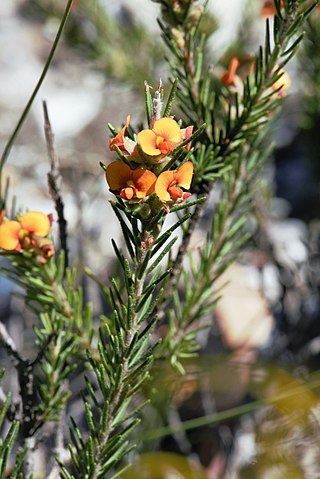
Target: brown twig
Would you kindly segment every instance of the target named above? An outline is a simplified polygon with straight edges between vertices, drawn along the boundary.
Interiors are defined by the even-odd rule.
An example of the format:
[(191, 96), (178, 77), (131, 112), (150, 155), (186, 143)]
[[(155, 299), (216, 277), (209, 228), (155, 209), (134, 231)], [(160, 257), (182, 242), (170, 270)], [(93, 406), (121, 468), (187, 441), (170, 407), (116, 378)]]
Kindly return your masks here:
[(37, 420), (36, 413), (37, 396), (34, 383), (34, 369), (41, 360), (46, 351), (48, 346), (54, 335), (49, 336), (36, 356), (37, 357), (33, 360), (23, 358), (17, 350), (15, 342), (8, 332), (4, 324), (0, 322), (0, 341), (4, 346), (17, 372), (18, 377), (18, 381), (22, 403), (21, 436), (25, 439), (33, 435), (34, 434)]
[(61, 187), (62, 179), (59, 166), (59, 161), (54, 148), (54, 136), (49, 118), (46, 101), (43, 101), (44, 121), (44, 128), (48, 154), (50, 162), (50, 171), (48, 174), (48, 182), (49, 192), (55, 204), (55, 208), (57, 212), (58, 216), (59, 231), (60, 245), (65, 254), (65, 269), (68, 265), (67, 231), (67, 223), (64, 214), (64, 205), (61, 193)]

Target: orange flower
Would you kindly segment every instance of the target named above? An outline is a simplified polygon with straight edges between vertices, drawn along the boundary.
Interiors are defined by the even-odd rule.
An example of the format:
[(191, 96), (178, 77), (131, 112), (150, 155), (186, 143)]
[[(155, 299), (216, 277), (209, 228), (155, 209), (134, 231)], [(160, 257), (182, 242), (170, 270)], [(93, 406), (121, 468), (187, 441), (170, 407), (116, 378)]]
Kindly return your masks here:
[[(276, 13), (276, 9), (273, 0), (265, 0), (263, 7), (262, 5), (261, 15), (264, 16), (269, 16), (277, 14)], [(283, 2), (281, 2), (280, 7), (283, 7)]]
[(162, 118), (155, 121), (152, 129), (147, 129), (143, 130), (137, 135), (140, 146), (144, 154), (151, 157), (165, 156), (174, 150), (179, 143), (181, 143), (181, 131), (177, 122), (171, 118)]
[(106, 178), (111, 191), (116, 194), (120, 194), (121, 197), (128, 200), (135, 199), (142, 199), (154, 192), (154, 187), (157, 177), (153, 172), (143, 168), (138, 168), (133, 170), (126, 164), (120, 161), (115, 161), (108, 166), (106, 172)]
[(31, 250), (36, 251), (41, 247), (40, 242), (45, 241), (47, 245), (51, 245), (50, 247), (52, 255), (54, 252), (53, 244), (48, 240), (42, 240), (50, 231), (51, 222), (48, 216), (38, 211), (31, 211), (21, 216), (17, 220), (7, 221), (4, 220), (0, 225), (0, 248), (9, 251)]
[(8, 251), (19, 250), (21, 249), (19, 238), (19, 234), (21, 230), (21, 224), (17, 221), (10, 221), (4, 222), (0, 225), (0, 248)]
[(235, 80), (236, 76), (236, 72), (238, 68), (240, 63), (237, 57), (232, 57), (230, 61), (229, 67), (227, 72), (226, 73), (222, 75), (221, 80), (222, 83), (228, 86), (236, 86)]
[(35, 211), (30, 211), (25, 214), (20, 216), (18, 219), (22, 229), (36, 236), (43, 238), (49, 233), (51, 224), (48, 216), (41, 212)]
[(115, 150), (115, 145), (121, 150), (125, 150), (124, 141), (124, 135), (129, 125), (131, 117), (129, 114), (126, 119), (126, 122), (124, 126), (116, 136), (109, 140), (109, 147), (111, 151)]
[(185, 192), (180, 188), (189, 189), (190, 187), (193, 174), (193, 165), (190, 161), (185, 163), (177, 170), (166, 171), (160, 174), (156, 182), (155, 187), (155, 191), (158, 196), (160, 200), (165, 202), (179, 200), (183, 201), (190, 196), (191, 193)]

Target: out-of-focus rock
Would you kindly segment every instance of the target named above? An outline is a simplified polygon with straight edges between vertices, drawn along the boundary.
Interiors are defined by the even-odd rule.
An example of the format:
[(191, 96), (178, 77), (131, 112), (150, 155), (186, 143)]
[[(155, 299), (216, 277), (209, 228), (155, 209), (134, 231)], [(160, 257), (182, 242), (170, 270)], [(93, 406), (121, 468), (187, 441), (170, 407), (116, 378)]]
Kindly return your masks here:
[(239, 264), (235, 264), (229, 268), (223, 276), (218, 280), (218, 286), (226, 285), (222, 290), (222, 296), (218, 303), (216, 310), (216, 318), (222, 334), (223, 339), (227, 346), (232, 349), (249, 350), (258, 348), (264, 346), (270, 337), (273, 326), (273, 318), (266, 301), (260, 291), (250, 283), (250, 276), (247, 267)]

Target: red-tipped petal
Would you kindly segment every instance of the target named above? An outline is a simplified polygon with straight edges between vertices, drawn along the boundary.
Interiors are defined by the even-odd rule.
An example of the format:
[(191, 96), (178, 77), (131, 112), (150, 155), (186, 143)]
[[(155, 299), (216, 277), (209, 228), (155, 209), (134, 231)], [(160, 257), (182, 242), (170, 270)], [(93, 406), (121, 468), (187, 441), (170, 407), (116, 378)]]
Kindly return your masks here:
[(109, 140), (109, 147), (112, 152), (115, 148), (115, 145), (122, 150), (125, 149), (124, 142), (124, 135), (129, 125), (131, 117), (129, 114), (126, 119), (126, 123), (122, 129), (121, 129), (117, 135)]

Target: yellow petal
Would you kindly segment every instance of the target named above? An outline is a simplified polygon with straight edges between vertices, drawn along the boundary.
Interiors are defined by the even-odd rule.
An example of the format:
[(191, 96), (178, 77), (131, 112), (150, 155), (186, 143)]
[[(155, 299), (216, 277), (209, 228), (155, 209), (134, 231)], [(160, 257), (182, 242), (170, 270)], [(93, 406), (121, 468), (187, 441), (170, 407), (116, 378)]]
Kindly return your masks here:
[(19, 221), (22, 228), (35, 235), (41, 237), (45, 237), (49, 233), (50, 229), (50, 221), (47, 215), (41, 212), (37, 211), (30, 211), (23, 215), (19, 217)]
[(180, 128), (177, 122), (171, 118), (162, 118), (155, 121), (152, 129), (155, 134), (162, 137), (167, 140), (169, 140), (177, 144), (181, 142), (181, 133)]
[(174, 172), (174, 177), (178, 185), (186, 189), (189, 189), (191, 184), (193, 173), (193, 166), (192, 162), (188, 161), (189, 162), (184, 163), (179, 169)]
[(155, 133), (151, 130), (149, 128), (138, 133), (137, 138), (143, 153), (150, 156), (157, 156), (161, 155), (161, 151), (157, 147), (157, 137)]
[(0, 225), (0, 248), (10, 251), (15, 250), (19, 244), (19, 233), (21, 229), (21, 224), (17, 221), (9, 221)]
[(166, 172), (161, 173), (157, 179), (155, 186), (155, 191), (157, 195), (161, 201), (170, 201), (171, 197), (168, 191), (167, 191), (170, 186), (173, 181), (174, 183), (174, 171), (164, 171)]

